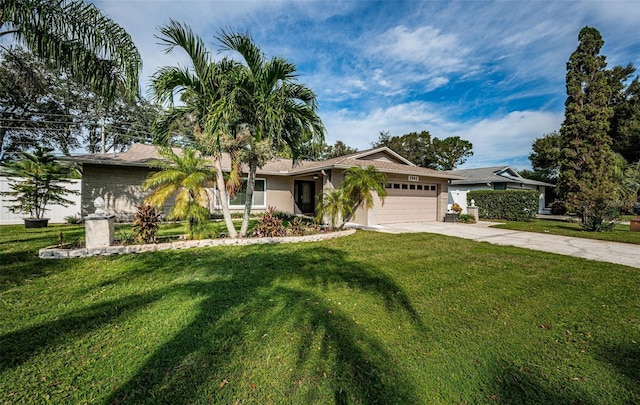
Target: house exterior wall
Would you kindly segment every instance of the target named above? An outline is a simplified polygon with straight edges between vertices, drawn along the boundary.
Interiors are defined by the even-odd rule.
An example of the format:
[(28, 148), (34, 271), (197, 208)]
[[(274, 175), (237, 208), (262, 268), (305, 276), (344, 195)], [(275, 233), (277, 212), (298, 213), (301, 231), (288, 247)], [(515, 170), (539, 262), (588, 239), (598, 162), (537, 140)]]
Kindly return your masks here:
[[(83, 217), (94, 211), (93, 202), (98, 196), (104, 198), (106, 204), (105, 211), (116, 216), (117, 221), (132, 221), (135, 215), (136, 206), (140, 204), (149, 193), (144, 191), (141, 185), (152, 170), (147, 168), (138, 167), (104, 166), (85, 164), (83, 168), (83, 177), (81, 203)], [(263, 176), (259, 175), (256, 177), (266, 179), (266, 205), (254, 208), (252, 212), (262, 212), (269, 206), (273, 206), (279, 211), (293, 213), (294, 209), (293, 195), (291, 191), (293, 187), (293, 179), (288, 177), (274, 176)], [(174, 204), (171, 198), (162, 209), (166, 214)], [(235, 207), (230, 209), (231, 212), (242, 212), (244, 207)], [(219, 212), (215, 208), (210, 207), (211, 212)], [(213, 191), (209, 194), (213, 196)]]
[(137, 206), (142, 202), (148, 193), (143, 191), (141, 184), (147, 177), (151, 170), (147, 168), (137, 167), (107, 166), (84, 164), (82, 182), (81, 201), (82, 217), (96, 211), (93, 202), (97, 197), (102, 197), (106, 204), (105, 209), (107, 213), (115, 215), (118, 221), (129, 221), (134, 218)]
[(279, 211), (289, 213), (294, 213), (294, 198), (292, 192), (294, 179), (289, 177), (264, 176), (267, 182), (266, 187), (267, 192), (266, 199), (267, 206), (273, 206)]

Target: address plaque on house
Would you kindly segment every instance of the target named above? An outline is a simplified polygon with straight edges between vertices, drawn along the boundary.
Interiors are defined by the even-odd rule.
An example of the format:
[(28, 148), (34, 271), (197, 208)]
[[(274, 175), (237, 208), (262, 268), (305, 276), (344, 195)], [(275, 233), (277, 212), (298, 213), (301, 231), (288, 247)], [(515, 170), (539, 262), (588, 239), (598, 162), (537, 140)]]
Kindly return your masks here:
[(419, 176), (409, 175), (408, 177), (408, 181), (417, 182), (419, 181)]

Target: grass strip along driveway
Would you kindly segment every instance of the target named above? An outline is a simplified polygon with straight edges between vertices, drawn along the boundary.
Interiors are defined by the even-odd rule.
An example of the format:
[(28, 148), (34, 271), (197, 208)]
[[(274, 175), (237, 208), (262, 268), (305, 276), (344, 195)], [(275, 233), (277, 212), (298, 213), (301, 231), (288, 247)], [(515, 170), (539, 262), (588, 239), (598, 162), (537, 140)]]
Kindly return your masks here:
[(604, 232), (590, 232), (582, 230), (581, 225), (576, 223), (540, 219), (536, 219), (526, 222), (508, 222), (494, 226), (499, 228), (531, 232), (544, 233), (606, 241), (636, 244), (640, 244), (640, 232), (630, 232), (630, 228), (629, 224), (616, 224), (612, 231)]
[(52, 227), (39, 231), (0, 227), (0, 398), (3, 403), (264, 403), (422, 403), (617, 404), (640, 403), (640, 276), (638, 269), (430, 234), (385, 234), (361, 231), (350, 237), (316, 243), (210, 248), (70, 260), (36, 260), (37, 249), (54, 243), (59, 231), (82, 233), (80, 228)]

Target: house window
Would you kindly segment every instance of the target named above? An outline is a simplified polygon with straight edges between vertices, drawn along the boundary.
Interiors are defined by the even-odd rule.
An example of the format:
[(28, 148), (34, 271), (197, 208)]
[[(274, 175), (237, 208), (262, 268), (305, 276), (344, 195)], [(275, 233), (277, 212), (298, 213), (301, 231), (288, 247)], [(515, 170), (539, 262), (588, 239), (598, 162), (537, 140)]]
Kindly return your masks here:
[(392, 187), (391, 183), (386, 183), (385, 186), (386, 189), (390, 189)]
[(400, 184), (396, 183), (394, 183), (393, 186), (394, 189), (400, 189)]
[(408, 185), (406, 184), (402, 184), (401, 186), (403, 190), (404, 190), (408, 189)]
[(423, 190), (423, 185), (417, 185), (417, 190)]
[[(256, 179), (253, 197), (252, 207), (257, 208), (262, 208), (266, 207), (266, 179)], [(246, 200), (246, 195), (247, 181), (246, 178), (243, 182), (241, 190), (232, 198), (229, 199), (229, 203), (230, 207), (244, 207)]]
[(416, 185), (414, 184), (410, 184), (409, 187), (410, 190), (414, 190), (416, 189)]
[[(435, 185), (431, 185), (430, 188), (431, 191), (436, 191), (436, 187)], [(425, 188), (426, 190), (426, 187)]]

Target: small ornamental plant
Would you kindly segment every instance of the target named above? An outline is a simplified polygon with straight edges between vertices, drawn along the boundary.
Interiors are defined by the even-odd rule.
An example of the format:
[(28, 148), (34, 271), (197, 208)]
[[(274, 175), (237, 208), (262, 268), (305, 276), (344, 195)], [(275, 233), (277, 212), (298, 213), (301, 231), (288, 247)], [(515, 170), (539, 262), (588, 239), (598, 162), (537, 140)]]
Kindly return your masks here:
[(133, 235), (136, 240), (143, 243), (156, 243), (157, 241), (156, 235), (159, 227), (159, 223), (162, 218), (162, 212), (157, 209), (153, 206), (147, 203), (144, 203), (137, 207), (136, 216), (132, 226), (133, 230)]
[(277, 237), (286, 236), (287, 231), (283, 224), (282, 219), (279, 218), (276, 212), (275, 208), (270, 206), (267, 210), (261, 217), (256, 227), (255, 232), (255, 236), (260, 237)]
[(55, 159), (51, 148), (38, 147), (33, 153), (21, 152), (22, 157), (20, 161), (7, 163), (3, 167), (3, 174), (10, 178), (9, 191), (0, 193), (1, 197), (8, 197), (7, 201), (11, 203), (8, 208), (10, 212), (26, 215), (28, 219), (43, 219), (49, 205), (57, 204), (66, 207), (73, 204), (65, 195), (78, 195), (77, 191), (70, 190), (65, 186), (72, 183), (71, 178), (78, 177), (77, 171), (73, 168), (61, 165)]

